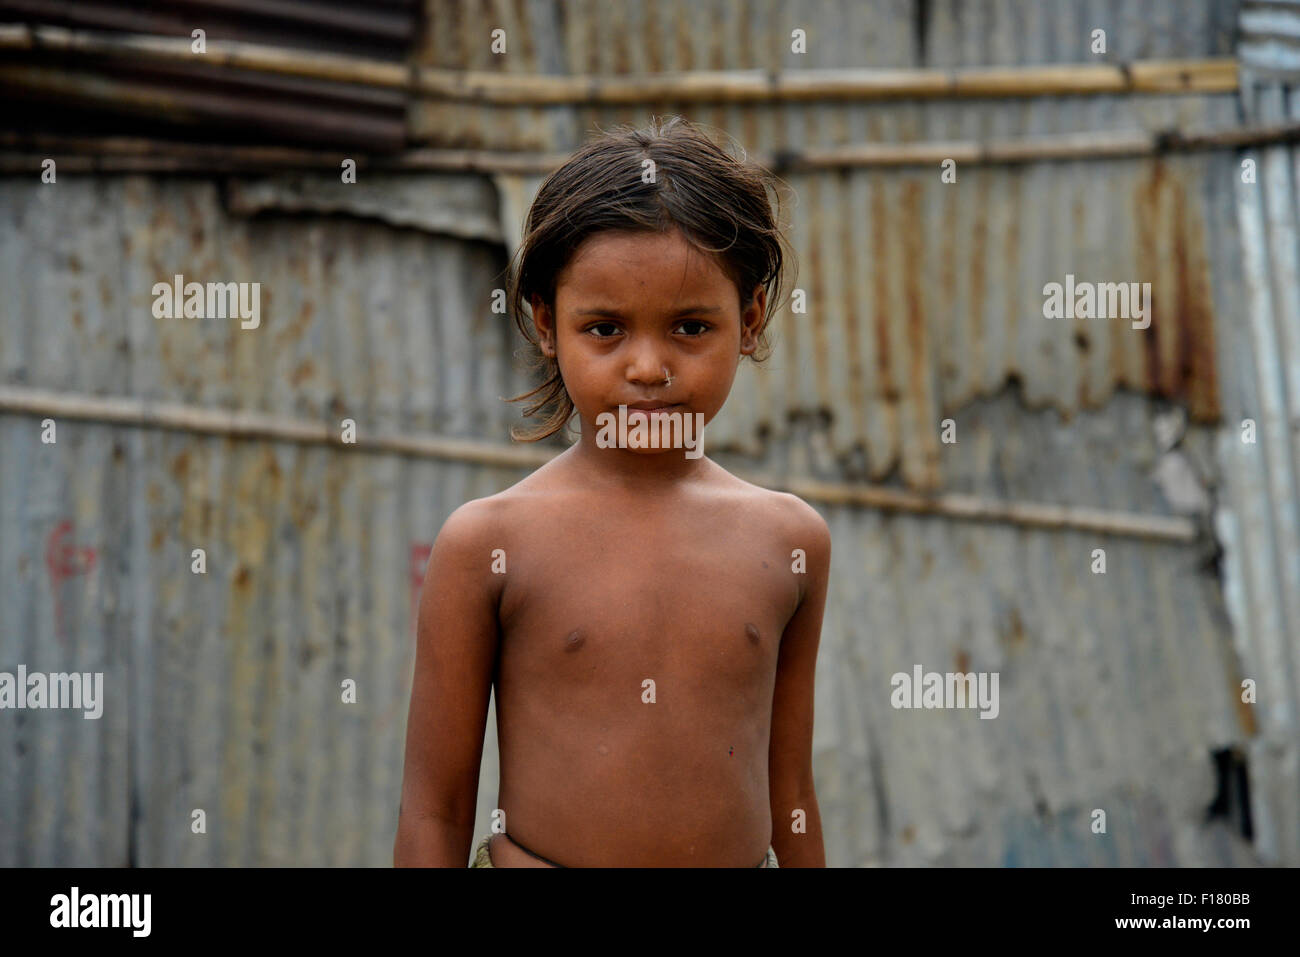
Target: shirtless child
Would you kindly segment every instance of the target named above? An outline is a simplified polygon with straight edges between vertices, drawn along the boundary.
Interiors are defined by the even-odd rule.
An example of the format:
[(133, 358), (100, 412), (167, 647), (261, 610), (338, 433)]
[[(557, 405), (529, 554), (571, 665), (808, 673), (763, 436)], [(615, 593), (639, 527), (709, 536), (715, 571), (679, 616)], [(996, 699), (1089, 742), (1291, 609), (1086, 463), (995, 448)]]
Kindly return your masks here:
[(802, 500), (741, 481), (696, 451), (599, 441), (599, 417), (625, 406), (628, 427), (662, 422), (654, 407), (712, 421), (727, 399), (740, 359), (763, 348), (769, 305), (781, 287), (782, 247), (762, 171), (728, 155), (692, 126), (677, 120), (643, 130), (609, 133), (587, 145), (543, 184), (530, 212), (511, 291), (516, 320), (551, 373), (526, 415), (551, 405), (554, 411), (530, 439), (553, 434), (578, 412), (581, 440), (514, 487), (461, 506), (446, 520), (433, 547), (422, 592), (395, 865), (464, 867), (470, 853), (490, 688), (496, 684), (503, 831), (479, 842), (474, 867), (825, 866), (811, 763), (815, 667), (832, 548), (826, 522)]

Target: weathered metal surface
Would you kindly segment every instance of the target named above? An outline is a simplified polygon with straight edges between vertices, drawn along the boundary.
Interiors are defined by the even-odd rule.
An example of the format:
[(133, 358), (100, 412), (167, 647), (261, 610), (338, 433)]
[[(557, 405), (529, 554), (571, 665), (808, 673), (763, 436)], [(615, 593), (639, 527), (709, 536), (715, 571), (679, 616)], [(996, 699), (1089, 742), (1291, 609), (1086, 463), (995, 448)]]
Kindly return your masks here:
[[(107, 647), (109, 700), (104, 721), (52, 741), (50, 726), (67, 727), (68, 715), (35, 712), (0, 726), (5, 753), (19, 755), (5, 801), (6, 863), (126, 863), (122, 829), (96, 824), (104, 790), (124, 809), (128, 767), (137, 803), (134, 851), (144, 864), (383, 864), (390, 851), (410, 658), (410, 614), (428, 541), (457, 503), (504, 487), (523, 473), (258, 443), (231, 443), (172, 432), (62, 426), (58, 462), (27, 417), (3, 417), (5, 522), (6, 562), (5, 620), (29, 622), (32, 641), (15, 654), (8, 629), (2, 659), (46, 667), (98, 667), (101, 640)], [(1250, 849), (1221, 823), (1203, 821), (1216, 790), (1209, 749), (1240, 739), (1217, 590), (1186, 550), (1086, 535), (975, 526), (831, 507), (836, 554), (819, 681), (816, 769), (832, 864), (1232, 864), (1252, 861)], [(973, 489), (1042, 492), (1041, 449), (1059, 454), (1050, 485), (1066, 500), (1082, 499), (1099, 483), (1132, 508), (1159, 507), (1142, 460), (1151, 456), (1149, 403), (1128, 395), (1066, 427), (1051, 411), (1028, 415), (1006, 396), (959, 413), (962, 480)], [(997, 670), (1003, 675), (999, 718), (982, 722), (974, 712), (903, 712), (889, 707), (889, 675), (916, 665), (938, 670)], [(21, 564), (71, 511), (74, 541), (101, 558), (89, 573), (47, 583), (44, 569)], [(495, 738), (489, 734), (480, 789), (480, 833), (496, 803)], [(58, 657), (53, 602), (61, 600), (72, 649)], [(1087, 828), (1093, 807), (1107, 810), (1111, 836), (1100, 839)], [(189, 549), (199, 542), (208, 550), (208, 575), (191, 575)], [(1108, 551), (1108, 575), (1090, 574), (1092, 548)], [(339, 702), (341, 680), (357, 679), (358, 705)], [(996, 461), (985, 453), (1010, 433), (1021, 438)], [(208, 835), (189, 832), (194, 808), (208, 812)], [(126, 748), (127, 714), (135, 736), (131, 762), (108, 760)], [(811, 451), (800, 441), (772, 451), (799, 459)]]
[(395, 0), (361, 11), (349, 4), (314, 3), (286, 0), (271, 5), (246, 2), (196, 2), (171, 10), (139, 10), (120, 2), (78, 3), (5, 0), (0, 3), (0, 23), (36, 23), (60, 33), (103, 38), (148, 42), (177, 42), (184, 58), (163, 64), (140, 56), (105, 56), (102, 50), (59, 56), (34, 43), (28, 51), (5, 52), (0, 63), (0, 88), (8, 102), (7, 123), (20, 129), (176, 136), (179, 131), (190, 140), (236, 144), (286, 143), (391, 152), (406, 141), (406, 97), (401, 91), (223, 68), (193, 48), (192, 31), (203, 30), (203, 42), (253, 41), (274, 47), (361, 56), (386, 65), (403, 59), (416, 36), (417, 11), (413, 2)]
[[(45, 753), (9, 782), (4, 807), (20, 837), (3, 849), (11, 863), (121, 861), (129, 844), (79, 817), (65, 845), (48, 838), (59, 817), (42, 816), (80, 748), (102, 761), (132, 729), (129, 766), (106, 761), (78, 787), (134, 794), (139, 808), (132, 844), (141, 863), (384, 863), (390, 848), (410, 650), (411, 609), (427, 544), (456, 504), (508, 485), (522, 472), (157, 430), (62, 422), (59, 447), (40, 446), (36, 418), (6, 415), (3, 457), (5, 600), (3, 661), (53, 669), (101, 655), (119, 662), (108, 686), (128, 689), (82, 743), (49, 741), (35, 713), (5, 727), (7, 752)], [(827, 627), (817, 766), (832, 833), (851, 835), (832, 863), (1077, 861), (1091, 849), (1116, 863), (1234, 861), (1249, 853), (1193, 816), (1189, 794), (1212, 797), (1208, 747), (1241, 738), (1219, 647), (1227, 639), (1213, 584), (1174, 546), (1115, 541), (1094, 535), (946, 524), (942, 518), (895, 517), (835, 506), (836, 575)], [(231, 217), (209, 181), (83, 178), (44, 190), (12, 179), (0, 183), (0, 257), (10, 295), (0, 305), (5, 382), (331, 419), (352, 413), (364, 427), (502, 436), (512, 330), (490, 326), (486, 299), (504, 262), (490, 247), (343, 217)], [(956, 413), (961, 441), (945, 455), (948, 487), (995, 497), (1166, 511), (1157, 484), (1144, 474), (1150, 403), (1129, 395), (1064, 423), (1052, 409), (1028, 415), (1005, 396), (983, 422), (970, 404)], [(974, 835), (945, 840), (943, 820), (974, 810), (930, 779), (937, 769), (898, 749), (915, 736), (955, 762), (975, 744), (1017, 780), (1030, 773), (1061, 822), (1092, 796), (1084, 771), (1041, 766), (1033, 742), (1046, 710), (1070, 741), (1093, 740), (1113, 787), (1096, 800), (1142, 826), (1160, 816), (1184, 822), (1172, 857), (1139, 840), (1104, 851), (1083, 839), (1053, 852), (1004, 806)], [(968, 660), (994, 662), (1017, 676), (1001, 718), (962, 731), (955, 714), (933, 738), (915, 714), (890, 710), (882, 674), (952, 657), (969, 640)], [(178, 270), (193, 277), (264, 281), (264, 325), (252, 332), (220, 320), (154, 320), (147, 289)], [(1082, 718), (1032, 690), (1068, 665), (1078, 627), (1122, 659), (1141, 693)], [(779, 475), (843, 476), (827, 431), (802, 428), (771, 436), (757, 465)], [(96, 549), (96, 568), (53, 581), (40, 563), (41, 548), (66, 520), (70, 543)], [(1142, 779), (1147, 754), (1124, 743), (1131, 725), (1173, 742), (1162, 759), (1173, 783), (1126, 797), (1122, 782)], [(997, 649), (1000, 628), (1033, 650), (1022, 673)], [(494, 800), (495, 741), (488, 741), (481, 793), (484, 828)], [(1092, 546), (1110, 548), (1112, 573), (1104, 585), (1087, 571)], [(62, 634), (85, 650), (65, 659), (45, 657)], [(208, 549), (208, 576), (190, 574), (190, 548)], [(208, 811), (208, 839), (189, 833), (192, 809)], [(341, 704), (339, 683), (358, 679), (359, 705)], [(1142, 642), (1177, 636), (1187, 643), (1159, 652)], [(970, 606), (1001, 575), (997, 602)], [(889, 769), (888, 792), (858, 786)], [(1078, 697), (1131, 694), (1087, 684)], [(927, 619), (932, 607), (954, 609), (954, 618)], [(1157, 592), (1140, 583), (1159, 568)]]
[(1300, 3), (1295, 0), (1268, 0), (1264, 2), (1245, 0), (1240, 7), (1238, 53), (1243, 70), (1265, 80), (1287, 80), (1293, 83), (1300, 77)]
[[(1238, 0), (1168, 0), (1155, 6), (1145, 0), (1077, 0), (1045, 3), (1028, 0), (859, 0), (853, 3), (825, 0), (491, 0), (424, 0), (425, 19), (415, 54), (420, 63), (455, 69), (513, 72), (631, 74), (700, 69), (892, 68), (1040, 64), (1232, 55)], [(1091, 31), (1106, 30), (1107, 53), (1093, 54)], [(807, 53), (792, 52), (791, 30), (806, 31)], [(492, 29), (506, 30), (506, 53), (491, 51)]]
[[(1063, 4), (1010, 0), (862, 0), (850, 4), (823, 0), (578, 0), (516, 0), (504, 3), (465, 4), (455, 0), (426, 0), (424, 25), (413, 56), (422, 66), (516, 74), (576, 73), (617, 76), (696, 70), (775, 70), (947, 68), (1084, 63), (1122, 63), (1140, 59), (1179, 59), (1231, 54), (1238, 6), (1236, 0), (1169, 0), (1155, 5), (1141, 0), (1082, 0)], [(422, 102), (412, 105), (412, 134), (417, 140), (468, 148), (574, 149), (588, 130), (628, 119), (642, 121), (649, 112), (684, 112), (729, 131), (749, 147), (831, 145), (815, 123), (801, 133), (809, 138), (785, 143), (789, 117), (812, 113), (804, 103), (773, 108), (725, 106), (694, 109), (670, 102), (636, 109), (492, 107), (466, 103)], [(900, 116), (917, 123), (916, 107), (840, 106), (849, 114)], [(959, 109), (1008, 120), (1002, 104), (973, 103)], [(1106, 30), (1106, 54), (1092, 53), (1092, 30)], [(506, 53), (493, 53), (492, 30), (504, 30)], [(806, 53), (793, 52), (792, 30), (806, 33)]]
[[(1239, 865), (1258, 860), (1248, 842), (1224, 822), (1206, 818), (1218, 788), (1210, 751), (1246, 740), (1233, 703), (1236, 680), (1221, 600), (1195, 549), (1143, 545), (1082, 533), (1049, 534), (833, 508), (824, 510), (835, 544), (834, 604), (828, 609), (819, 664), (815, 766), (831, 861), (840, 865), (1073, 866)], [(960, 438), (950, 464), (957, 482), (975, 491), (1085, 499), (1097, 491), (1132, 508), (1160, 508), (1160, 496), (1149, 474), (1155, 455), (1152, 402), (1120, 394), (1102, 412), (1083, 412), (1067, 425), (1053, 411), (1028, 412), (1008, 394), (993, 400), (977, 400), (956, 415)], [(1000, 713), (995, 720), (981, 720), (974, 711), (907, 711), (890, 705), (891, 675), (924, 671), (1000, 673)], [(1106, 575), (1091, 573), (1095, 548), (1106, 549)], [(1106, 812), (1106, 834), (1089, 829), (1095, 808)]]
[[(60, 420), (57, 445), (39, 443), (40, 418), (4, 415), (0, 471), (0, 669), (104, 670), (108, 703), (99, 722), (60, 712), (5, 712), (0, 724), (0, 859), (9, 864), (126, 864), (133, 847), (136, 863), (384, 863), (391, 848), (409, 672), (412, 547), (427, 542), (456, 503), (501, 487), (513, 472), (386, 457), (377, 462), (340, 451)], [(502, 262), (492, 246), (352, 219), (225, 215), (213, 182), (119, 179), (62, 182), (43, 189), (15, 179), (1, 182), (0, 359), (4, 381), (86, 393), (190, 401), (210, 407), (281, 410), (333, 423), (352, 415), (361, 427), (504, 437), (509, 413), (496, 398), (522, 385), (509, 367), (510, 331), (487, 310), (486, 298)], [(250, 331), (229, 320), (158, 320), (152, 316), (150, 288), (177, 271), (197, 280), (261, 281), (264, 324)], [(65, 545), (94, 556), (91, 567), (51, 565)], [(190, 812), (199, 807), (208, 813), (208, 835), (190, 834)], [(340, 682), (350, 676), (358, 682), (358, 705), (342, 705)], [(208, 575), (192, 575), (190, 551), (207, 549)]]
[(399, 57), (411, 42), (420, 15), (418, 0), (376, 0), (362, 7), (338, 0), (187, 0), (182, 4), (150, 4), (144, 9), (129, 0), (0, 0), (0, 21), (37, 22), (86, 29), (188, 38), (194, 28), (203, 28), (211, 36), (308, 49), (362, 52), (375, 56)]
[(436, 177), (372, 177), (363, 171), (347, 189), (338, 189), (342, 172), (330, 176), (308, 175), (286, 175), (249, 180), (233, 178), (226, 182), (226, 204), (231, 211), (246, 216), (266, 211), (336, 213), (379, 220), (394, 226), (415, 228), (442, 235), (502, 245), (502, 222), (496, 213), (496, 198), (491, 182), (483, 176), (446, 174)]
[[(1259, 184), (1244, 185), (1235, 153), (965, 170), (948, 186), (934, 169), (792, 172), (794, 237), (810, 314), (778, 317), (774, 360), (742, 372), (708, 445), (733, 467), (838, 482), (875, 478), (991, 498), (1205, 519), (1208, 499), (1224, 549), (1222, 588), (1209, 540), (1187, 545), (823, 505), (836, 550), (819, 666), (815, 766), (830, 864), (1224, 865), (1300, 861), (1296, 784), (1298, 399), (1293, 149), (1258, 150)], [(455, 506), (511, 484), (524, 470), (166, 429), (60, 421), (57, 446), (41, 444), (39, 418), (0, 414), (0, 669), (104, 670), (109, 701), (99, 722), (69, 711), (0, 714), (0, 864), (384, 864), (390, 861), (411, 661), (412, 611), (430, 541)], [(499, 176), (496, 187), (440, 211), (444, 178), (409, 174), (383, 191), (431, 190), (415, 221), (392, 228), (400, 209), (311, 187), (244, 179), (231, 194), (257, 216), (232, 215), (216, 179), (85, 176), (41, 186), (34, 175), (0, 180), (0, 383), (262, 413), (377, 430), (503, 440), (518, 411), (498, 401), (525, 388), (514, 328), (489, 308), (506, 260), (484, 224), (495, 214), (509, 250), (537, 178)], [(1117, 57), (1222, 54), (1225, 4), (1138, 4), (936, 4), (922, 59), (904, 26), (910, 4), (864, 4), (843, 29), (812, 29), (845, 65), (867, 44), (884, 66), (1073, 61), (1097, 10)], [(786, 20), (838, 25), (839, 4), (636, 5), (633, 30), (610, 34), (604, 6), (536, 3), (457, 7), (457, 30), (429, 33), (424, 48), (452, 58), (492, 20), (527, 22), (524, 65), (462, 62), (461, 66), (550, 71), (746, 66), (788, 47)], [(1232, 98), (1184, 97), (876, 107), (718, 108), (700, 113), (751, 148), (1119, 129), (1235, 120)], [(914, 667), (1001, 672), (1000, 717), (892, 709), (889, 676)], [(1042, 319), (1042, 286), (1069, 273), (1098, 280), (1151, 279), (1153, 324)], [(179, 272), (196, 281), (262, 281), (262, 325), (152, 317), (150, 288)], [(565, 150), (618, 111), (514, 110), (455, 120), (448, 135)], [(1255, 844), (1206, 811), (1221, 791), (1209, 753), (1223, 747), (1248, 753)], [(496, 797), (496, 740), (489, 722), (476, 832), (485, 832)], [(1186, 435), (1160, 436), (1170, 406), (1191, 414)], [(488, 242), (442, 233), (453, 209)], [(1265, 93), (1259, 120), (1300, 113)], [(1241, 445), (1238, 423), (1249, 414), (1259, 422), (1259, 444)], [(1259, 681), (1259, 705), (1240, 703), (1240, 680)], [(941, 417), (956, 420), (958, 443), (937, 443)], [(191, 548), (207, 548), (207, 575), (191, 573)], [(358, 704), (341, 703), (343, 679), (357, 679)], [(208, 834), (190, 832), (193, 809), (207, 810)], [(1107, 549), (1107, 574), (1091, 572), (1096, 547)], [(1096, 808), (1108, 814), (1107, 835), (1089, 828)]]
[[(1300, 517), (1300, 203), (1296, 191), (1300, 149), (1282, 146), (1242, 152), (1239, 164), (1251, 163), (1253, 176), (1240, 166), (1234, 170), (1234, 197), (1239, 224), (1242, 285), (1222, 337), (1226, 403), (1218, 450), (1224, 483), (1215, 517), (1217, 533), (1224, 546), (1225, 595), (1233, 618), (1236, 650), (1245, 674), (1257, 681), (1259, 734), (1250, 744), (1251, 765), (1265, 799), (1256, 810), (1261, 853), (1270, 861), (1293, 861), (1300, 845)], [(1300, 117), (1300, 88), (1265, 79), (1268, 66), (1286, 64), (1256, 48), (1253, 66), (1265, 68), (1258, 82), (1243, 91), (1243, 104), (1248, 117), (1266, 122)]]
[[(797, 415), (830, 415), (834, 450), (874, 481), (896, 472), (913, 489), (941, 487), (938, 421), (951, 410), (1017, 381), (1028, 404), (1072, 411), (1097, 407), (1122, 388), (1184, 402), (1198, 422), (1217, 418), (1212, 266), (1205, 253), (1208, 234), (1229, 228), (1232, 214), (1203, 189), (1226, 169), (1222, 156), (1195, 156), (958, 170), (957, 184), (942, 184), (938, 169), (810, 171), (785, 175), (796, 197), (793, 237), (809, 313), (778, 313), (773, 326), (782, 344), (766, 369), (743, 364), (730, 403), (710, 433), (714, 442), (758, 452), (764, 435), (780, 434)], [(1236, 4), (1010, 4), (934, 3), (927, 23), (917, 24), (910, 4), (632, 4), (570, 4), (553, 27), (539, 28), (544, 3), (483, 9), (431, 2), (420, 63), (447, 68), (524, 72), (589, 72), (603, 75), (696, 69), (960, 66), (1197, 56), (1229, 52)], [(1230, 96), (1098, 97), (1006, 102), (725, 106), (696, 106), (680, 111), (735, 138), (748, 150), (767, 155), (860, 143), (933, 141), (1162, 128), (1172, 122), (1229, 126), (1237, 121), (1237, 102)], [(611, 107), (537, 110), (421, 102), (412, 108), (413, 136), (441, 146), (552, 151), (574, 148), (592, 128), (646, 121), (648, 110)], [(1152, 282), (1152, 327), (1137, 331), (1121, 320), (1045, 320), (1043, 286), (1069, 274), (1083, 281)], [(498, 174), (506, 234), (516, 229), (542, 177)], [(1094, 58), (1089, 46), (1094, 27), (1107, 30), (1107, 54)], [(806, 29), (809, 53), (790, 53), (789, 32)], [(492, 54), (488, 40), (494, 27), (506, 30), (507, 53)]]
[[(713, 443), (757, 451), (764, 435), (780, 435), (794, 416), (821, 415), (830, 418), (832, 447), (842, 457), (866, 456), (861, 476), (879, 481), (900, 468), (904, 483), (923, 490), (941, 487), (940, 420), (976, 397), (991, 395), (1015, 380), (1028, 406), (1052, 406), (1064, 415), (1105, 404), (1119, 388), (1183, 402), (1198, 422), (1216, 421), (1218, 413), (1213, 286), (1216, 268), (1207, 256), (1207, 235), (1231, 227), (1230, 210), (1213, 202), (1210, 190), (1229, 188), (1232, 172), (1230, 153), (1203, 156), (959, 170), (956, 184), (941, 183), (939, 171), (850, 170), (788, 174), (795, 200), (792, 238), (799, 268), (795, 285), (807, 293), (807, 314), (780, 311), (772, 321), (778, 349), (764, 367), (742, 362), (732, 398), (709, 433)], [(1150, 327), (1141, 330), (1127, 319), (1046, 319), (1043, 286), (1069, 276), (1088, 282), (1150, 282)], [(506, 225), (517, 224), (541, 179), (498, 176)]]
[(141, 119), (140, 130), (183, 129), (196, 140), (217, 138), (246, 143), (269, 140), (335, 147), (363, 144), (366, 149), (378, 152), (399, 149), (405, 141), (405, 109), (400, 97), (378, 102), (365, 91), (330, 90), (321, 101), (305, 108), (303, 100), (309, 93), (322, 94), (321, 85), (313, 82), (304, 91), (300, 80), (287, 90), (277, 78), (252, 82), (205, 82), (200, 71), (156, 71), (151, 75), (123, 78), (43, 66), (0, 64), (0, 85), (9, 97), (24, 99), (26, 108), (57, 111), (70, 107)]

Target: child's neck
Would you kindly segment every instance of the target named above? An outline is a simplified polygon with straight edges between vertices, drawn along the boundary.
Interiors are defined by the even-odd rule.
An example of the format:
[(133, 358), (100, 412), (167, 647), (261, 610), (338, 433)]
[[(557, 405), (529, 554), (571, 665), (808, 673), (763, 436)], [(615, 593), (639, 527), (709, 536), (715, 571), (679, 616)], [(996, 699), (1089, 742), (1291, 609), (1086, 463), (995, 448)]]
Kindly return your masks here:
[(714, 467), (704, 455), (688, 459), (683, 449), (667, 449), (658, 452), (648, 453), (624, 449), (597, 447), (596, 430), (588, 427), (584, 424), (582, 436), (566, 454), (572, 457), (573, 464), (581, 468), (593, 478), (594, 484), (611, 486), (633, 491), (664, 490), (681, 485), (702, 477)]

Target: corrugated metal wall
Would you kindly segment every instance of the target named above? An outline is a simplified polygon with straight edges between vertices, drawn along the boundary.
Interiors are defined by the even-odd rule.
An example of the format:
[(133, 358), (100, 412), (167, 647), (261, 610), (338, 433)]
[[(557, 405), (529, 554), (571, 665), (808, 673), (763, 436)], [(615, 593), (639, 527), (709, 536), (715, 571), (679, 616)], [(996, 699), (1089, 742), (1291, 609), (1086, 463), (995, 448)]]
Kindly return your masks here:
[[(792, 226), (810, 306), (806, 317), (783, 314), (775, 329), (783, 344), (770, 370), (742, 365), (728, 419), (713, 428), (716, 441), (760, 452), (763, 435), (782, 433), (791, 414), (830, 414), (832, 448), (859, 465), (853, 474), (879, 481), (901, 464), (905, 483), (930, 490), (942, 485), (936, 421), (976, 397), (994, 395), (1012, 375), (1022, 383), (1026, 402), (1070, 411), (1104, 404), (1118, 387), (1181, 399), (1199, 421), (1218, 417), (1208, 239), (1230, 213), (1207, 190), (1213, 159), (1188, 157), (1164, 161), (1075, 162), (1017, 168), (975, 167), (960, 172), (958, 189), (929, 169), (790, 172), (785, 178), (797, 197)], [(493, 5), (490, 10), (428, 0), (430, 36), (418, 53), (425, 66), (513, 72), (586, 72), (601, 75), (701, 69), (814, 69), (1125, 61), (1137, 57), (1189, 57), (1230, 53), (1235, 4), (1195, 2), (1143, 3), (883, 2), (851, 3), (606, 3)], [(654, 106), (714, 127), (763, 155), (859, 143), (973, 140), (1236, 123), (1235, 97), (1187, 95), (863, 103)], [(426, 102), (414, 106), (414, 135), (439, 145), (563, 151), (575, 148), (590, 130), (645, 120), (645, 107), (541, 108)], [(1043, 284), (1067, 274), (1155, 279), (1153, 333), (1111, 323), (1069, 329), (1040, 322)], [(510, 223), (521, 219), (542, 177), (499, 175)], [(506, 31), (507, 55), (493, 55), (486, 38), (496, 26)], [(1107, 55), (1088, 53), (1093, 28), (1107, 30)], [(808, 53), (791, 53), (790, 31), (806, 30)], [(928, 9), (922, 27), (913, 12)]]
[[(764, 368), (744, 370), (709, 442), (725, 465), (762, 473), (963, 493), (1000, 501), (1088, 506), (1137, 515), (1186, 515), (1202, 532), (1195, 542), (899, 514), (815, 501), (832, 526), (836, 553), (819, 668), (815, 768), (831, 864), (1230, 864), (1300, 860), (1295, 821), (1295, 623), (1289, 612), (1295, 497), (1286, 418), (1261, 358), (1285, 381), (1296, 352), (1273, 296), (1296, 295), (1285, 269), (1287, 150), (1275, 149), (1248, 192), (1233, 151), (1123, 160), (964, 167), (952, 186), (927, 169), (792, 172), (794, 237), (810, 314), (778, 316), (776, 354)], [(58, 446), (39, 443), (39, 416), (0, 414), (0, 668), (105, 670), (110, 696), (103, 720), (29, 711), (1, 720), (0, 864), (386, 864), (391, 858), (411, 653), (411, 611), (428, 544), (454, 506), (510, 485), (526, 470), (453, 459), (60, 419)], [(108, 177), (0, 180), (0, 384), (260, 412), (333, 425), (350, 414), (362, 431), (503, 440), (518, 411), (497, 400), (522, 388), (513, 329), (487, 307), (537, 177), (496, 176), (370, 179), (372, 205), (350, 198), (340, 213), (301, 210), (337, 180)], [(424, 65), (531, 72), (1005, 64), (1085, 61), (1090, 29), (1107, 28), (1110, 59), (1230, 54), (1236, 3), (786, 3), (454, 4), (433, 0), (418, 58)], [(761, 151), (875, 141), (949, 140), (1238, 122), (1236, 96), (1184, 95), (953, 102), (701, 107), (681, 110)], [(433, 144), (564, 151), (592, 125), (644, 119), (647, 109), (416, 105), (415, 137)], [(152, 318), (150, 286), (174, 275), (263, 282), (263, 328)], [(1155, 317), (1145, 334), (1119, 322), (1042, 320), (1042, 286), (1070, 272), (1082, 279), (1153, 281)], [(1001, 671), (1001, 716), (892, 710), (888, 677), (919, 662), (929, 670)], [(1210, 753), (1248, 750), (1255, 845), (1207, 807), (1227, 798)], [(481, 832), (496, 801), (496, 739), (490, 722), (478, 807)], [(1239, 419), (1255, 411), (1261, 445), (1232, 448)], [(1226, 605), (1208, 518), (1215, 506), (1227, 585)], [(1241, 678), (1260, 680), (1260, 710), (1239, 704)], [(47, 561), (64, 544), (95, 551), (79, 563)], [(492, 58), (487, 35), (505, 27), (512, 55)], [(807, 29), (810, 54), (789, 55), (789, 29)], [(191, 575), (189, 549), (208, 548), (208, 576)], [(957, 420), (957, 445), (937, 442), (941, 417)], [(207, 809), (209, 834), (190, 834), (192, 809)], [(1108, 835), (1090, 832), (1092, 808), (1108, 810)], [(340, 681), (357, 679), (358, 704), (341, 704)], [(1108, 575), (1089, 572), (1095, 547), (1107, 549)], [(430, 196), (421, 209), (394, 197)]]
[[(138, 56), (125, 58), (83, 53), (60, 57), (37, 51), (0, 57), (0, 89), (9, 101), (5, 125), (19, 130), (48, 122), (52, 114), (62, 113), (64, 127), (84, 136), (96, 133), (117, 137), (160, 134), (170, 138), (183, 129), (185, 138), (229, 145), (274, 142), (378, 151), (399, 149), (406, 141), (406, 98), (400, 91), (230, 69), (208, 62), (206, 51), (166, 64)], [(342, 54), (398, 63), (406, 59), (420, 29), (418, 0), (375, 0), (363, 5), (331, 0), (188, 0), (182, 3), (123, 0), (0, 0), (0, 23), (23, 22), (85, 30), (110, 38), (139, 35), (174, 38), (189, 46), (193, 30), (203, 30), (205, 40), (263, 44), (335, 55)]]
[[(247, 441), (59, 418), (56, 445), (41, 445), (39, 417), (0, 415), (1, 669), (105, 671), (107, 706), (99, 722), (70, 713), (6, 712), (1, 723), (0, 860), (7, 864), (126, 864), (132, 836), (136, 864), (382, 864), (391, 859), (410, 668), (410, 611), (424, 560), (418, 554), (456, 504), (515, 482), (524, 473), (300, 444)], [(504, 434), (509, 414), (496, 397), (512, 386), (510, 329), (487, 306), (503, 257), (494, 246), (352, 219), (238, 218), (224, 213), (216, 181), (74, 178), (44, 189), (13, 179), (0, 181), (3, 381), (78, 394), (129, 396), (224, 408), (265, 410), (335, 422), (352, 416), (361, 430), (456, 435)], [(244, 331), (233, 321), (156, 320), (150, 312), (152, 283), (176, 274), (263, 282), (263, 327)], [(63, 543), (93, 550), (93, 567), (56, 574), (46, 558)], [(207, 811), (208, 835), (190, 834), (190, 811)], [(207, 549), (207, 575), (190, 573), (194, 547)], [(344, 678), (357, 681), (357, 705), (340, 703)], [(426, 183), (438, 196), (464, 190), (464, 183)]]
[[(1255, 785), (1271, 798), (1256, 809), (1260, 847), (1273, 850), (1273, 857), (1294, 863), (1300, 843), (1300, 606), (1300, 162), (1300, 148), (1282, 145), (1244, 152), (1237, 162), (1253, 166), (1249, 174), (1239, 165), (1233, 177), (1241, 250), (1242, 289), (1224, 328), (1225, 409), (1217, 448), (1224, 486), (1215, 524), (1226, 553), (1225, 591), (1233, 620), (1235, 644), (1246, 673), (1259, 681), (1258, 734), (1249, 743)], [(1245, 3), (1241, 12), (1242, 104), (1247, 117), (1261, 123), (1300, 122), (1300, 1), (1282, 3)], [(1256, 431), (1254, 443), (1245, 441), (1248, 418)]]

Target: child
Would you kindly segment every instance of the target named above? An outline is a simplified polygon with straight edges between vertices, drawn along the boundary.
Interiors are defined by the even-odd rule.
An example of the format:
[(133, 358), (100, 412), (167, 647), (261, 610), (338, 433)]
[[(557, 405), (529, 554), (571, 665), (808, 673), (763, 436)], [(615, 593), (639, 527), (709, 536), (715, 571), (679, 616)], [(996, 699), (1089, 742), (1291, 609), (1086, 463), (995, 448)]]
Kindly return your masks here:
[[(821, 828), (811, 766), (815, 664), (826, 593), (831, 542), (826, 522), (802, 500), (743, 482), (702, 455), (689, 425), (714, 418), (728, 396), (740, 358), (763, 347), (769, 302), (781, 286), (782, 246), (762, 171), (730, 156), (688, 123), (677, 120), (605, 135), (586, 146), (542, 184), (529, 215), (510, 294), (516, 320), (550, 372), (527, 415), (549, 404), (555, 409), (529, 440), (552, 435), (578, 412), (581, 440), (510, 489), (460, 506), (443, 525), (430, 556), (421, 601), (395, 865), (464, 866), (470, 850), (490, 687), (496, 684), (503, 833), (485, 835), (477, 846), (474, 867), (725, 866), (825, 866)], [(615, 441), (611, 424), (621, 413), (625, 423)]]

